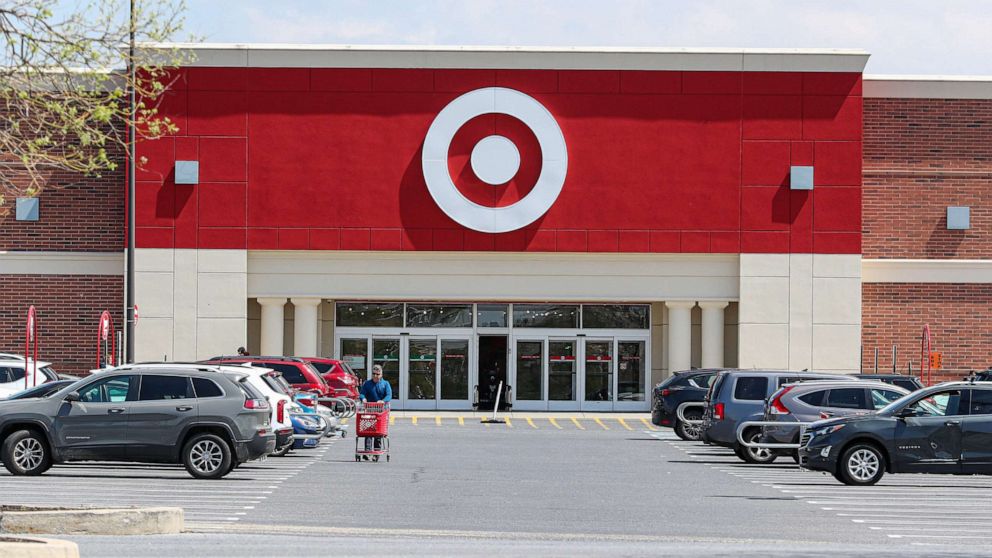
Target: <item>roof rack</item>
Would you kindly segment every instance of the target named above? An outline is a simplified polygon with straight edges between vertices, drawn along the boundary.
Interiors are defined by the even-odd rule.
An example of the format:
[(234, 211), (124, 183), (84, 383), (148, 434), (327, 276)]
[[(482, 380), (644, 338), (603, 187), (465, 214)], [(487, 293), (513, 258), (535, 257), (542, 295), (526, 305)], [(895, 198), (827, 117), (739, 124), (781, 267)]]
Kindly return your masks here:
[(289, 362), (306, 362), (299, 357), (283, 356), (248, 355), (233, 355), (231, 356), (219, 356), (210, 358), (202, 362), (206, 362), (222, 360), (248, 360), (252, 361), (259, 360), (269, 360)]

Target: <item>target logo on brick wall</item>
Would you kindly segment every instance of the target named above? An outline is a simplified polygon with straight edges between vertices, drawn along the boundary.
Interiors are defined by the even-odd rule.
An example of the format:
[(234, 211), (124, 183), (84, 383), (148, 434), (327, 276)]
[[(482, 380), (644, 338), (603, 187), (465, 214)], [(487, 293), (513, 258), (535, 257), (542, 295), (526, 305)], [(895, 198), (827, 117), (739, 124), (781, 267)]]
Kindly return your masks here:
[[(425, 139), (422, 158), (423, 174), (430, 194), (442, 211), (459, 224), (479, 232), (502, 233), (520, 229), (536, 221), (550, 209), (562, 190), (567, 170), (567, 149), (562, 132), (551, 113), (537, 100), (516, 90), (498, 87), (488, 87), (465, 93), (444, 107), (431, 124)], [(474, 179), (498, 189), (522, 173), (522, 157), (539, 157), (540, 167), (528, 192), (510, 205), (492, 206), (478, 203), (461, 191), (452, 176), (449, 155), (454, 141), (463, 127), (482, 116), (491, 114), (511, 117), (511, 121), (520, 123), (536, 141), (535, 152), (522, 154), (519, 144), (498, 132), (489, 134), (474, 143), (470, 157), (470, 167)], [(525, 159), (524, 167), (533, 168)]]

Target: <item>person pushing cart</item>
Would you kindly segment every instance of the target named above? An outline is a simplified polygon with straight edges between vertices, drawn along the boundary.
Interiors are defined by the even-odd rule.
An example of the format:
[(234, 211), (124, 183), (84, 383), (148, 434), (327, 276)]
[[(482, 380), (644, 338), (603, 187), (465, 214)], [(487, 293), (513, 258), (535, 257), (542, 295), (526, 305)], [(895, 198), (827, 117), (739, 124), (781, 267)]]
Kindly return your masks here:
[[(379, 365), (374, 365), (372, 372), (372, 377), (363, 384), (360, 391), (360, 397), (361, 405), (357, 413), (356, 450), (355, 455), (356, 461), (363, 460), (369, 460), (378, 461), (381, 455), (386, 455), (386, 460), (389, 460), (388, 450), (389, 446), (388, 434), (389, 412), (389, 403), (392, 398), (391, 384), (383, 377), (383, 368)], [(364, 437), (364, 450), (359, 450), (359, 443)]]

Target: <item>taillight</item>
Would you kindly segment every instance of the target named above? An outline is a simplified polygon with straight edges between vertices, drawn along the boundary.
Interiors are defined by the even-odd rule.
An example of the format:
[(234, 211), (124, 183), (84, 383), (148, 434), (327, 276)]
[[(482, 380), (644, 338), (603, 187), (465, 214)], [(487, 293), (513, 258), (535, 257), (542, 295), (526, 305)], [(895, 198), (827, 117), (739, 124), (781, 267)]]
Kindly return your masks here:
[(315, 400), (312, 398), (299, 398), (298, 397), (297, 402), (303, 405), (311, 407), (315, 405)]
[(666, 397), (670, 395), (671, 394), (671, 390), (667, 388), (663, 388), (665, 389), (662, 389), (661, 394), (662, 397)]
[(795, 386), (791, 386), (783, 389), (771, 402), (769, 406), (769, 413), (779, 415), (791, 414), (791, 411), (782, 403), (781, 398), (791, 390)]
[(246, 399), (244, 405), (244, 409), (257, 410), (265, 410), (270, 408), (268, 402), (263, 399)]
[(281, 423), (285, 423), (285, 414), (286, 400), (279, 400), (277, 404), (277, 421)]
[(717, 403), (714, 405), (714, 409), (713, 418), (716, 420), (724, 420), (724, 403)]

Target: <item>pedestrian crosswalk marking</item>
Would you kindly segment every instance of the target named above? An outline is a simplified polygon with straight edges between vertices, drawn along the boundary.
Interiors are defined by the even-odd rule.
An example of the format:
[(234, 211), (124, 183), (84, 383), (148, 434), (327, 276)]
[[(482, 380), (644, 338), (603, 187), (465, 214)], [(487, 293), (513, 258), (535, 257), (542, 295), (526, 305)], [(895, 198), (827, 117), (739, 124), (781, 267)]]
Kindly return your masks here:
[(549, 422), (556, 428), (560, 430), (563, 428), (557, 423), (557, 422), (555, 418), (549, 418)]
[(630, 431), (634, 430), (627, 424), (623, 418), (617, 418), (618, 422), (626, 429)]
[(538, 428), (531, 417), (526, 417), (526, 420), (529, 425), (533, 428), (536, 429)]
[(601, 419), (597, 418), (593, 420), (605, 430), (610, 430), (610, 429)]
[(411, 421), (413, 425), (417, 425), (418, 423), (418, 416), (415, 415), (411, 417)]
[(649, 419), (641, 418), (641, 422), (651, 431), (657, 431), (658, 429), (653, 426), (648, 420)]
[(575, 418), (571, 418), (570, 420), (575, 424), (577, 428), (581, 430), (585, 430), (585, 427), (581, 425), (579, 421)]
[(464, 426), (464, 417), (460, 416), (459, 415), (458, 420), (460, 426)]
[(435, 421), (436, 425), (440, 426), (442, 424), (440, 416), (435, 416)]

